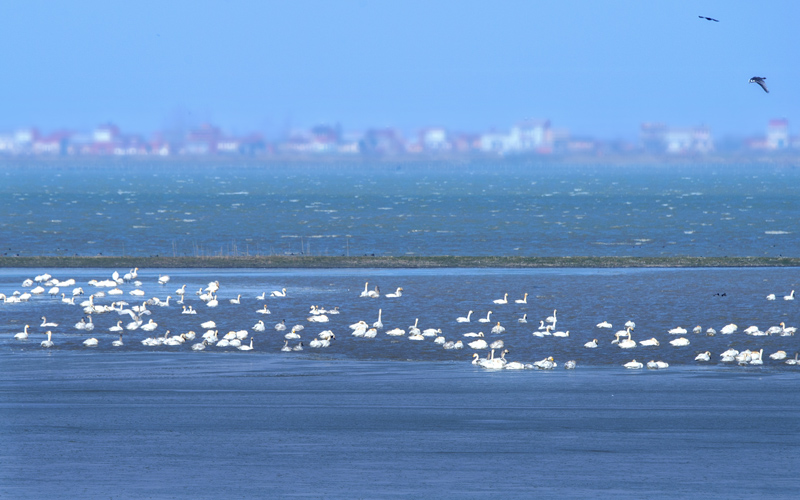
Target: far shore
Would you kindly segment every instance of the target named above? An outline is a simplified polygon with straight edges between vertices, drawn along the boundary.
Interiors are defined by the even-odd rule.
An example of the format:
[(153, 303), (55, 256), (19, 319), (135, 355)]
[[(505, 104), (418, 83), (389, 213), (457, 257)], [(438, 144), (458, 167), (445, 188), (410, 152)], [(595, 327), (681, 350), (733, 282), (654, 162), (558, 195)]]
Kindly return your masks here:
[(387, 268), (391, 269), (444, 268), (706, 268), (729, 267), (800, 267), (800, 257), (579, 257), (445, 256), (357, 256), (350, 257), (311, 256), (210, 256), (202, 257), (130, 256), (40, 256), (0, 257), (0, 268), (231, 268), (273, 268), (278, 269), (301, 268)]

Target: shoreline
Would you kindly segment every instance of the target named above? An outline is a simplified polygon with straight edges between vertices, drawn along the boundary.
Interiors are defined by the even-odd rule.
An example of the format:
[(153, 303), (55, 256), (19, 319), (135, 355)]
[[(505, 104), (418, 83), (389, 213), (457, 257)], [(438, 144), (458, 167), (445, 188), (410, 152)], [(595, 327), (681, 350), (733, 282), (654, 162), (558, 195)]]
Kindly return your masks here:
[(585, 256), (579, 257), (447, 256), (358, 256), (354, 257), (306, 256), (239, 256), (213, 257), (119, 256), (26, 256), (14, 257), (2, 256), (0, 260), (0, 268), (117, 268), (121, 267), (176, 268), (272, 268), (277, 269), (300, 268), (315, 269), (338, 268), (419, 269), (450, 268), (710, 268), (733, 267), (800, 267), (800, 257), (591, 257)]

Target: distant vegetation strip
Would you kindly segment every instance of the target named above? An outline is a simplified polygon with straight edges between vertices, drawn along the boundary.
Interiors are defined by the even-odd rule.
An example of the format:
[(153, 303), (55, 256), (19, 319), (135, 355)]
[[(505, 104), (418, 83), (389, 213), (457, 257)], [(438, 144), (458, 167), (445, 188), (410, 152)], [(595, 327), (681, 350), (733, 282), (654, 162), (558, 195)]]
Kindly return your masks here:
[(137, 257), (129, 256), (120, 257), (100, 256), (21, 256), (17, 257), (0, 257), (0, 267), (41, 268), (131, 268), (135, 267), (150, 268), (581, 268), (736, 267), (800, 267), (800, 258), (740, 257), (551, 257), (473, 256), (361, 256), (357, 257), (303, 256), (170, 257), (162, 256)]

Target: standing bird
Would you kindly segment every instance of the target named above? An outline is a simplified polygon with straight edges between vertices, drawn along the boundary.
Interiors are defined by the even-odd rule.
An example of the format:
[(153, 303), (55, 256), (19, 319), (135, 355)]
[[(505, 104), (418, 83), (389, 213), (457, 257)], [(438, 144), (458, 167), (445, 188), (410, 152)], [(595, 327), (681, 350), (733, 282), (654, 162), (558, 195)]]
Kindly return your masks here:
[(753, 76), (749, 81), (749, 83), (757, 83), (766, 93), (770, 93), (764, 81), (767, 77), (763, 77)]

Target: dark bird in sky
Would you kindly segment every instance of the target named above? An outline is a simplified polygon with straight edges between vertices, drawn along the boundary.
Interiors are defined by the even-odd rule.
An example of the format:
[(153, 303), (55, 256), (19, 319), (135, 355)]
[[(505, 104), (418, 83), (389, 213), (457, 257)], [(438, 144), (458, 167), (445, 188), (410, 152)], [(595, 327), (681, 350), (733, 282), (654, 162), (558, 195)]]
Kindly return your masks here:
[(749, 81), (749, 83), (757, 83), (765, 92), (769, 93), (769, 91), (764, 81), (767, 77), (763, 77), (753, 76)]
[(707, 21), (719, 22), (718, 20), (713, 18), (700, 15), (699, 18), (709, 20)]

